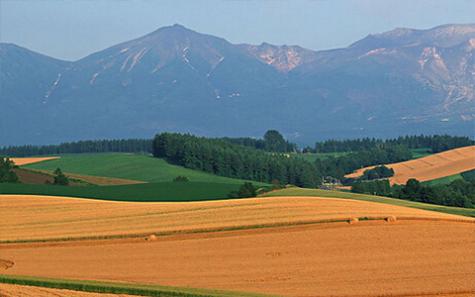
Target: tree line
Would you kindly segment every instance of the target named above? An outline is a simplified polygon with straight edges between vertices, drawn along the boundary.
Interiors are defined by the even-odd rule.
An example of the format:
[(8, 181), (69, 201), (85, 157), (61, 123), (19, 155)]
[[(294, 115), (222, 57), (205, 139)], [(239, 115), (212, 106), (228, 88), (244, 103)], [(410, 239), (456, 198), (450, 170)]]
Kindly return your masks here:
[(89, 140), (73, 142), (67, 142), (56, 145), (34, 145), (12, 146), (4, 147), (0, 148), (0, 155), (15, 157), (21, 157), (37, 155), (51, 155), (73, 153), (92, 153), (115, 152), (140, 153), (152, 153), (152, 139), (118, 139), (116, 140)]
[(305, 151), (308, 152), (322, 153), (337, 152), (360, 151), (382, 146), (385, 145), (403, 145), (411, 149), (420, 148), (429, 148), (433, 154), (434, 153), (440, 152), (451, 149), (475, 144), (475, 142), (468, 137), (444, 135), (431, 135), (427, 136), (423, 135), (415, 135), (413, 136), (402, 136), (397, 138), (389, 139), (366, 138), (346, 140), (328, 140), (316, 143), (314, 148), (306, 148)]
[(321, 183), (321, 176), (314, 164), (292, 155), (280, 153), (272, 153), (242, 145), (235, 144), (222, 139), (212, 139), (185, 134), (171, 133), (163, 133), (156, 136), (153, 142), (153, 156), (160, 158), (164, 158), (170, 163), (222, 176), (271, 183), (292, 184), (303, 187), (315, 187)]
[(420, 202), (442, 205), (470, 208), (475, 206), (475, 181), (473, 172), (467, 175), (467, 179), (463, 174), (464, 178), (455, 180), (448, 184), (443, 184), (430, 186), (422, 183), (415, 179), (409, 179), (405, 185), (390, 185), (388, 180), (362, 181), (355, 183), (352, 187), (352, 192), (384, 196)]

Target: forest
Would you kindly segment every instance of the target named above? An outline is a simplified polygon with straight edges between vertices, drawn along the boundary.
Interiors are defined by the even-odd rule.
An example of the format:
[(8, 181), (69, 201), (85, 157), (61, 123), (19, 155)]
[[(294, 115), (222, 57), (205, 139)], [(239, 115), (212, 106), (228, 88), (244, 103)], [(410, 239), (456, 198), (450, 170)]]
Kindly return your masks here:
[(290, 154), (272, 153), (242, 145), (235, 144), (222, 139), (212, 139), (185, 134), (171, 133), (163, 133), (156, 136), (153, 143), (153, 156), (160, 158), (164, 158), (170, 163), (222, 176), (272, 183), (287, 184), (292, 184), (303, 187), (315, 187), (321, 183), (321, 175), (313, 164)]

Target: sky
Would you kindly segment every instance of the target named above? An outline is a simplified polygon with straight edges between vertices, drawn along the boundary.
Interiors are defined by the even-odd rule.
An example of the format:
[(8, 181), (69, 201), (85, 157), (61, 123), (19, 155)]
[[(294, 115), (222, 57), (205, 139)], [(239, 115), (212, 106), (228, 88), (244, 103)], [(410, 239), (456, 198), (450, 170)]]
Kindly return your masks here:
[(372, 33), (378, 33), (401, 27), (424, 29), (447, 23), (475, 23), (475, 0), (275, 0), (20, 0), (0, 0), (0, 41), (13, 43), (53, 57), (68, 60), (75, 60), (118, 43), (142, 36), (161, 27), (178, 23), (196, 31), (222, 37), (233, 43), (247, 43), (258, 44), (265, 42), (276, 44), (298, 45), (316, 50), (344, 47)]

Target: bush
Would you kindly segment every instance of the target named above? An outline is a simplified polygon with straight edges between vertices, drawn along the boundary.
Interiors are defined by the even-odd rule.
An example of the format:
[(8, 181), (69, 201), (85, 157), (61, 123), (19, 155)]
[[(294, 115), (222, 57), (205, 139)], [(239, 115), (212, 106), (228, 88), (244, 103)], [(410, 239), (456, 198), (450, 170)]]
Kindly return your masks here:
[(68, 177), (64, 175), (60, 169), (61, 168), (57, 168), (54, 172), (55, 176), (54, 177), (54, 184), (57, 185), (62, 185), (66, 186), (69, 185), (69, 181)]
[(188, 177), (184, 176), (178, 176), (174, 178), (173, 181), (174, 182), (187, 182), (189, 181)]
[(233, 191), (227, 196), (230, 198), (242, 198), (255, 197), (257, 194), (257, 190), (252, 183), (248, 182), (247, 182), (240, 186), (240, 187), (238, 191)]
[(385, 167), (387, 166), (383, 165), (381, 166), (377, 166), (372, 169), (365, 170), (361, 179), (366, 180), (372, 180), (386, 178), (390, 177), (394, 175), (394, 170), (391, 168)]

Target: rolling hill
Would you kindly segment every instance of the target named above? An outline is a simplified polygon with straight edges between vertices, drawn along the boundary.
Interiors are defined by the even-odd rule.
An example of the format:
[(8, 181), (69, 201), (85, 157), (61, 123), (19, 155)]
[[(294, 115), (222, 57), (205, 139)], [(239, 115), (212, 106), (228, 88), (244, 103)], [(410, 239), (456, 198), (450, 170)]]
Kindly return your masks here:
[[(403, 134), (442, 133), (471, 135), (474, 121), (474, 72), (475, 25), (445, 25), (426, 30), (402, 29), (371, 35), (345, 48), (325, 51), (314, 51), (295, 46), (232, 44), (221, 38), (199, 33), (179, 25), (164, 27), (139, 38), (116, 45), (73, 62), (66, 62), (47, 57), (12, 44), (0, 44), (0, 63), (3, 100), (7, 116), (1, 118), (0, 145), (33, 143), (40, 144), (85, 139), (137, 137), (149, 137), (160, 131), (188, 132), (206, 136), (258, 136), (271, 127), (282, 131), (289, 140), (308, 144), (316, 139), (370, 136), (389, 137)], [(13, 125), (15, 114), (31, 114), (21, 125)]]

